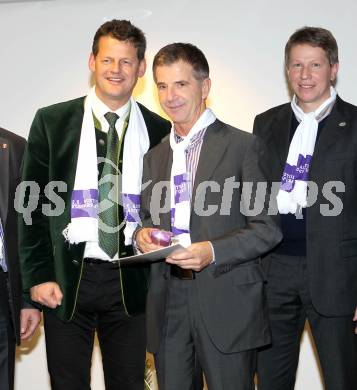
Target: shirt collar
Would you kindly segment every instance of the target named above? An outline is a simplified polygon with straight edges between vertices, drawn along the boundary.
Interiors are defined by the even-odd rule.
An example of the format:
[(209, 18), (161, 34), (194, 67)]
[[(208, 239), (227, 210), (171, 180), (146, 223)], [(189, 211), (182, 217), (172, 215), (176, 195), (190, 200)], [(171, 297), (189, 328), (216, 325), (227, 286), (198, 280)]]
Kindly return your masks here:
[[(106, 119), (104, 119), (104, 115), (108, 112), (114, 112), (109, 108), (108, 108), (104, 102), (98, 97), (96, 93), (94, 93), (93, 96), (92, 105), (92, 109), (96, 118), (101, 122)], [(124, 119), (127, 115), (129, 113), (130, 105), (130, 98), (124, 105), (115, 111), (114, 111), (119, 117), (120, 118)]]
[[(194, 145), (197, 142), (202, 141), (203, 138), (206, 130), (206, 128), (204, 128), (192, 137), (192, 141), (191, 139), (190, 145)], [(185, 137), (181, 136), (176, 133), (175, 132), (174, 136), (176, 143), (179, 143), (183, 141)]]

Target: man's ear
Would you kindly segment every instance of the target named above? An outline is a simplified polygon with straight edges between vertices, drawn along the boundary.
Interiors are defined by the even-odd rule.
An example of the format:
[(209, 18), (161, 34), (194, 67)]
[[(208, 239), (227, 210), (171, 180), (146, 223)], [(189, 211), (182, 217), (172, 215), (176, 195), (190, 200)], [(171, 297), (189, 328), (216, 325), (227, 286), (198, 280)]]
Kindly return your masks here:
[(339, 68), (339, 63), (334, 63), (336, 64), (331, 65), (331, 76), (330, 78), (331, 84), (334, 84), (336, 80), (337, 75)]
[(89, 57), (88, 64), (88, 66), (91, 72), (94, 72), (95, 70), (95, 58), (93, 53), (91, 53)]
[(146, 71), (146, 68), (147, 66), (145, 58), (144, 59), (140, 61), (139, 66), (138, 78), (139, 77), (143, 77)]
[(207, 78), (202, 81), (202, 100), (207, 99), (208, 96), (210, 91), (211, 86), (211, 82), (210, 78)]

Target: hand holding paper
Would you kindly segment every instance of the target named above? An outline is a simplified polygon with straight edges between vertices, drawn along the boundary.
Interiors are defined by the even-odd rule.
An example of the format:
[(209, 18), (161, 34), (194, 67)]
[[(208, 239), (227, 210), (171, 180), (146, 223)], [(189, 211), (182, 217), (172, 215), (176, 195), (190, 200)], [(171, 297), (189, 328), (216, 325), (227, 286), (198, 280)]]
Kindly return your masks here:
[(166, 258), (166, 262), (170, 264), (174, 264), (184, 269), (191, 269), (195, 271), (200, 271), (211, 263), (213, 258), (212, 245), (207, 241), (192, 244), (188, 247), (184, 249), (175, 251)]
[(145, 253), (165, 247), (171, 245), (172, 233), (167, 231), (161, 230), (154, 228), (144, 228), (139, 230), (135, 237), (137, 245), (142, 252)]

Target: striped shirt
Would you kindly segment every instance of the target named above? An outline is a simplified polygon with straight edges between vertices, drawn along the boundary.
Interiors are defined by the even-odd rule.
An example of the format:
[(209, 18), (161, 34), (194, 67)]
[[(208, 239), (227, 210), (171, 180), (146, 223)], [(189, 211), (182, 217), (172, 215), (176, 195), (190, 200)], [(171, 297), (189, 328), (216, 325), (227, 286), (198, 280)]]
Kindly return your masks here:
[[(202, 146), (204, 137), (206, 132), (207, 128), (205, 128), (200, 131), (194, 136), (191, 141), (185, 152), (186, 154), (186, 167), (188, 175), (189, 180), (188, 184), (189, 188), (190, 199), (192, 203), (192, 191), (194, 186), (194, 182), (198, 164)], [(212, 241), (208, 241), (211, 247), (212, 253), (212, 259), (211, 264), (215, 264), (215, 253), (214, 248), (211, 242)], [(175, 139), (176, 143), (182, 142), (184, 138), (176, 134), (175, 135)]]
[[(207, 128), (205, 128), (200, 131), (194, 136), (193, 136), (189, 145), (185, 151), (186, 157), (186, 167), (189, 181), (188, 184), (190, 198), (192, 201), (192, 192), (196, 173), (200, 155), (202, 145), (205, 134)], [(176, 143), (180, 143), (184, 138), (176, 134), (175, 135), (175, 139)]]
[(1, 220), (0, 218), (0, 266), (4, 272), (7, 272), (7, 267), (5, 255), (5, 246), (4, 237), (4, 233)]

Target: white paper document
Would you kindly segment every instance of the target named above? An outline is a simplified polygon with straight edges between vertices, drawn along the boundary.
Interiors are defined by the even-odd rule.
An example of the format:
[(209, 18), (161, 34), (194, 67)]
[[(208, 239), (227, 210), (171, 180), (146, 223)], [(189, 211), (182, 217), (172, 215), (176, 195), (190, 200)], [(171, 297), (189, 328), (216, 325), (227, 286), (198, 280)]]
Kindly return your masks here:
[(175, 244), (167, 247), (163, 247), (163, 248), (146, 253), (132, 256), (125, 257), (118, 260), (113, 261), (115, 262), (119, 262), (122, 264), (140, 263), (153, 262), (165, 259), (167, 257), (175, 251), (187, 250), (183, 246), (179, 244)]

